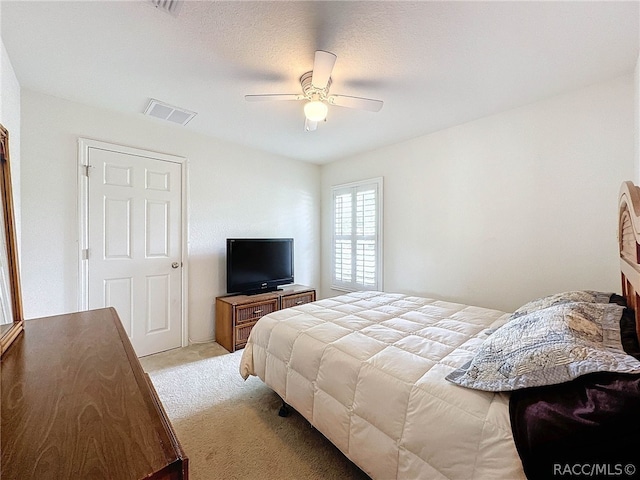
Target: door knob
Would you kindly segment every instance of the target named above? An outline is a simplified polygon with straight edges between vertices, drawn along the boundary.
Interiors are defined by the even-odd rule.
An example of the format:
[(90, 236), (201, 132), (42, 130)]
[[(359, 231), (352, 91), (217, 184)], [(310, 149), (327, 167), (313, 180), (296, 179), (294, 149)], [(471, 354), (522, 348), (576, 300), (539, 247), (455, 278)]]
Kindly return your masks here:
[(173, 262), (171, 266), (172, 266), (172, 268), (176, 269), (180, 266), (179, 262)]

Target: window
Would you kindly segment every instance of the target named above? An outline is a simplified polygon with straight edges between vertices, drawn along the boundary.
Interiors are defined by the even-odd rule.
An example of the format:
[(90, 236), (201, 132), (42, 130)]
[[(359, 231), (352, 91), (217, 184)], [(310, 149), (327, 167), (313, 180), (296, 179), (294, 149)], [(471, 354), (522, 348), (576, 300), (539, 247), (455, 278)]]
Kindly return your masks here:
[(351, 291), (360, 290), (382, 290), (382, 178), (368, 180), (332, 187), (333, 199), (332, 288)]

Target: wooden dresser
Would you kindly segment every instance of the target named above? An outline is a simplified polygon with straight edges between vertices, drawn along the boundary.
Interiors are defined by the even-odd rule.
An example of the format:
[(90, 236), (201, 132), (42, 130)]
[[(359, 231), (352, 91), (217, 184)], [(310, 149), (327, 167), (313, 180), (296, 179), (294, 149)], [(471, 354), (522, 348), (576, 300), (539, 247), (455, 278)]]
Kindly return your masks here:
[(215, 337), (217, 342), (229, 351), (233, 352), (238, 349), (244, 348), (252, 328), (261, 317), (274, 311), (315, 301), (316, 294), (314, 289), (300, 285), (291, 285), (276, 291), (252, 295), (229, 295), (216, 298), (216, 318)]
[(1, 478), (6, 479), (45, 479), (175, 480), (188, 478), (188, 461), (148, 377), (144, 372), (114, 309), (107, 308), (97, 310), (25, 321), (23, 333), (1, 358)]

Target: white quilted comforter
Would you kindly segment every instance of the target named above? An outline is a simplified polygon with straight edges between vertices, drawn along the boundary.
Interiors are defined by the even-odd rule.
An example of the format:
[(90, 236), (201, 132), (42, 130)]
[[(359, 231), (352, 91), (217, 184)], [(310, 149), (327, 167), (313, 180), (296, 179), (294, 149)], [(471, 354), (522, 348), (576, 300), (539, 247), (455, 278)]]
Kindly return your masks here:
[(242, 356), (240, 371), (245, 380), (249, 375), (256, 375), (302, 415), (373, 479), (525, 479), (512, 436), (508, 410), (508, 394), (476, 391), (457, 386), (445, 380), (445, 375), (468, 361), (486, 336), (486, 330), (504, 323), (507, 314), (499, 311), (398, 294), (375, 292), (357, 292), (274, 312), (260, 319), (253, 329)]

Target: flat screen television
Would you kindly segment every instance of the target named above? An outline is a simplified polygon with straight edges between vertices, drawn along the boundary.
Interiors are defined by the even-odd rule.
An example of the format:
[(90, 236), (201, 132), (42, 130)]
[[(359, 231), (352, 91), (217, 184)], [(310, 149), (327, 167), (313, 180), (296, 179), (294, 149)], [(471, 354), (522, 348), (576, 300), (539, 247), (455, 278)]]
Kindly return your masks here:
[(293, 283), (294, 275), (293, 238), (232, 238), (227, 240), (226, 256), (227, 274), (227, 293), (234, 293), (253, 294), (277, 290), (278, 286)]

